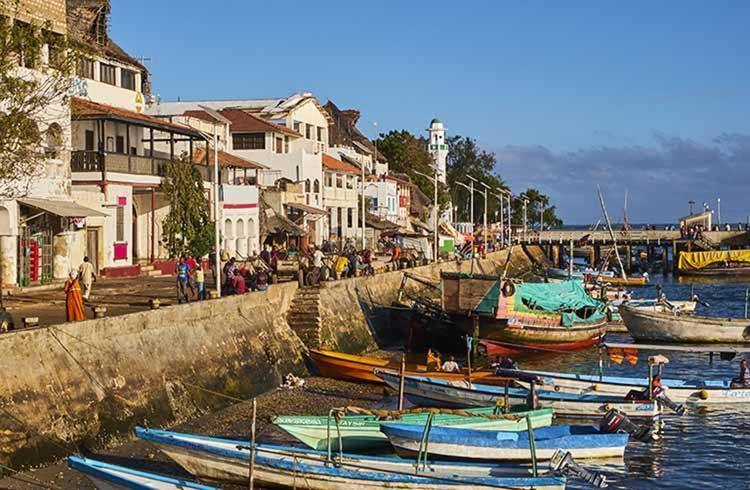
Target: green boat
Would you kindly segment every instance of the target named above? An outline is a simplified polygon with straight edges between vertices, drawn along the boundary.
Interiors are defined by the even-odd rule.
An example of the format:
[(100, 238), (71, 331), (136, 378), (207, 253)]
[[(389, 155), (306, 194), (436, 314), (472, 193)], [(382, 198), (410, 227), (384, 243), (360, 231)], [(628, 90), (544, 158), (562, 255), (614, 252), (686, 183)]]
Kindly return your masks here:
[[(339, 447), (338, 436), (341, 436), (344, 450), (349, 451), (376, 448), (389, 445), (388, 440), (380, 430), (380, 424), (385, 423), (426, 424), (429, 413), (404, 413), (398, 418), (382, 418), (372, 415), (349, 415), (338, 418), (338, 424), (334, 417), (330, 417), (330, 428), (328, 416), (281, 416), (273, 418), (273, 423), (312, 449), (325, 450), (328, 446), (328, 435), (330, 430), (331, 446), (337, 451)], [(520, 431), (527, 429), (526, 415), (530, 415), (533, 428), (551, 426), (553, 415), (552, 409), (529, 411), (520, 411), (525, 408), (521, 406), (512, 410), (504, 419), (495, 407), (467, 409), (463, 411), (471, 414), (470, 416), (451, 413), (435, 413), (432, 424), (436, 426), (459, 427), (468, 429), (483, 430)]]

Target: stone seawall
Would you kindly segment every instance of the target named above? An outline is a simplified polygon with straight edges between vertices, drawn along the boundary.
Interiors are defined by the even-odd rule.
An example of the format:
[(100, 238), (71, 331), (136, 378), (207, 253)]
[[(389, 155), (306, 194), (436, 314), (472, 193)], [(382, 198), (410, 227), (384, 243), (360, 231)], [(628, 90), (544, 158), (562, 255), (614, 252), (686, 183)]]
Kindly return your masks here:
[[(95, 320), (0, 334), (0, 460), (16, 467), (75, 452), (82, 443), (95, 447), (109, 443), (113, 437), (130, 431), (137, 423), (164, 427), (232, 403), (205, 390), (244, 399), (276, 387), (286, 373), (306, 374), (305, 347), (285, 319), (298, 287), (296, 283), (273, 285), (269, 291)], [(324, 284), (320, 291), (322, 325), (321, 340), (325, 347), (360, 353), (375, 346), (358, 301), (358, 293), (379, 304), (389, 304), (395, 297), (403, 273), (394, 272)], [(470, 262), (449, 262), (409, 270), (416, 275), (438, 279), (440, 270), (471, 272)], [(474, 266), (474, 272), (494, 274), (504, 265), (508, 252), (497, 252)], [(517, 274), (532, 267), (530, 257), (516, 246), (511, 269)]]

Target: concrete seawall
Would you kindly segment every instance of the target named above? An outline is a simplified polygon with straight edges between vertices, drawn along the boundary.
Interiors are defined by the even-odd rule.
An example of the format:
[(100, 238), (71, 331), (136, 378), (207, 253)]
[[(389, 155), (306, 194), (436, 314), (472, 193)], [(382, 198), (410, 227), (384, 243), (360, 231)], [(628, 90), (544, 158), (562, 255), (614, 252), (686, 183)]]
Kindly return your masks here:
[[(76, 451), (78, 445), (102, 446), (139, 423), (162, 426), (180, 422), (230, 403), (197, 387), (244, 399), (276, 387), (286, 373), (306, 374), (305, 347), (285, 319), (298, 287), (295, 282), (271, 286), (270, 291), (95, 320), (0, 334), (0, 462), (18, 467)], [(358, 301), (358, 291), (384, 305), (394, 300), (402, 275), (400, 271), (326, 284), (321, 288), (322, 344), (350, 352), (359, 352), (375, 347)], [(414, 274), (437, 279), (440, 270), (470, 272), (470, 262), (452, 262), (411, 269)], [(474, 272), (496, 273), (505, 262), (507, 252), (497, 252), (474, 267)], [(516, 273), (531, 268), (530, 258), (517, 247), (511, 262)]]

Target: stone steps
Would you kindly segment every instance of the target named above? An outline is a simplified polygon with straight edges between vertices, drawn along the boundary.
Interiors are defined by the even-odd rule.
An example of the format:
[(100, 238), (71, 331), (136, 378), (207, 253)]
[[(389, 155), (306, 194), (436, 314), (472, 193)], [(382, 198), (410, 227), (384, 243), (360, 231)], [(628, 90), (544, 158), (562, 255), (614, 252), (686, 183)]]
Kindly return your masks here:
[(286, 316), (286, 320), (290, 326), (308, 348), (319, 348), (321, 345), (321, 329), (322, 325), (320, 303), (320, 290), (316, 287), (310, 288), (300, 288), (296, 292)]

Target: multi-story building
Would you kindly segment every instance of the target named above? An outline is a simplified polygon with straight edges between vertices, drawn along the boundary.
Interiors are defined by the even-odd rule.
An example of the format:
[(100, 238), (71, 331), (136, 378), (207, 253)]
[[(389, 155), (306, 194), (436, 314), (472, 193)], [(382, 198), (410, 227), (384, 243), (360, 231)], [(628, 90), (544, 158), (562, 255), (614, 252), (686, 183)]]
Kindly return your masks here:
[(318, 243), (327, 237), (327, 218), (320, 219), (318, 214), (323, 208), (322, 184), (323, 176), (322, 156), (327, 148), (330, 117), (311, 93), (302, 93), (279, 99), (206, 100), (202, 101), (159, 102), (148, 108), (148, 113), (155, 116), (171, 118), (195, 115), (201, 111), (212, 110), (231, 121), (226, 149), (229, 153), (259, 163), (268, 168), (259, 173), (259, 184), (263, 187), (274, 187), (280, 179), (303, 184), (305, 196), (304, 202), (310, 219), (303, 219), (302, 225), (308, 232), (311, 239)]
[(323, 154), (323, 160), (324, 174), (323, 201), (328, 213), (328, 239), (342, 241), (357, 238), (357, 231), (359, 227), (359, 209), (360, 169), (328, 154)]

